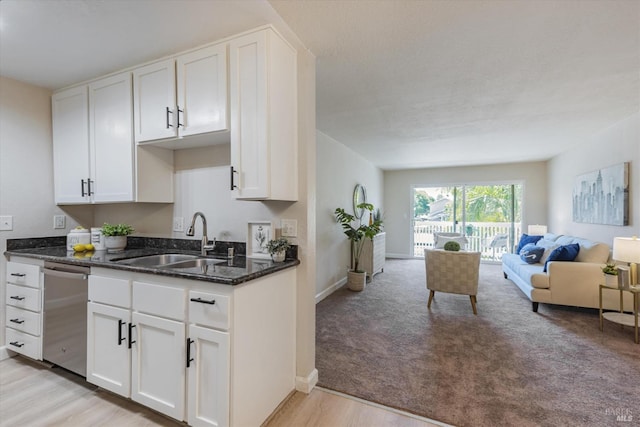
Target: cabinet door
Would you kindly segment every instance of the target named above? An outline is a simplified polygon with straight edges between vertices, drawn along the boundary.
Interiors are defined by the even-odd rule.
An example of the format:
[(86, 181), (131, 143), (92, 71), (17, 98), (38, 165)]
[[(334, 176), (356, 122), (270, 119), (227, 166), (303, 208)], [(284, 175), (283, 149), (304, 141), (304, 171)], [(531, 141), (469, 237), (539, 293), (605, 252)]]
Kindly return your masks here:
[(178, 120), (178, 131), (181, 136), (185, 136), (228, 129), (227, 112), (227, 44), (221, 44), (198, 50), (178, 57), (176, 62), (177, 68)]
[(175, 66), (175, 60), (167, 60), (139, 68), (133, 71), (134, 87), (134, 138), (136, 142), (149, 141), (177, 137), (176, 119)]
[(128, 326), (131, 319), (129, 310), (89, 302), (87, 309), (87, 381), (110, 391), (126, 397), (130, 396), (131, 360), (128, 345)]
[(121, 202), (134, 201), (134, 170), (132, 124), (132, 92), (131, 73), (127, 72), (97, 81), (89, 85), (89, 93), (91, 168), (92, 183), (91, 188), (94, 202)]
[(87, 90), (86, 86), (80, 86), (56, 93), (52, 97), (53, 154), (55, 203), (62, 204), (85, 203), (89, 201), (87, 191), (86, 182), (89, 178), (89, 154), (88, 103)]
[(267, 98), (266, 78), (267, 74), (266, 41), (266, 32), (256, 32), (230, 41), (230, 98), (231, 120), (231, 164), (236, 172), (234, 183), (238, 188), (232, 191), (235, 198), (254, 199), (263, 199), (269, 197), (269, 151), (267, 133), (267, 116), (266, 112)]
[(131, 398), (136, 401), (157, 411), (179, 420), (184, 420), (185, 376), (185, 328), (184, 323), (138, 313), (134, 312), (132, 316), (134, 328), (134, 338), (135, 342), (132, 347), (132, 389)]
[(229, 365), (230, 354), (229, 333), (222, 332), (190, 324), (189, 329), (189, 340), (191, 360), (188, 369), (188, 390), (187, 394), (188, 416), (187, 421), (190, 426), (227, 426), (229, 422), (229, 380), (230, 376)]

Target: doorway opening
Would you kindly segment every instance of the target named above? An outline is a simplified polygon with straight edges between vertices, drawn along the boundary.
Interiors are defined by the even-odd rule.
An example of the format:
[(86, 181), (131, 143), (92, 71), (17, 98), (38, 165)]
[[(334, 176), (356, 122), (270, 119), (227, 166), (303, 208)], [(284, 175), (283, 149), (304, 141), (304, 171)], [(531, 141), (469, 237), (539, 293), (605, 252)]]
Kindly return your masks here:
[(414, 257), (424, 257), (424, 249), (431, 249), (434, 245), (434, 232), (456, 232), (465, 235), (468, 241), (466, 249), (470, 251), (481, 252), (482, 261), (500, 261), (503, 254), (512, 252), (516, 237), (520, 235), (521, 227), (522, 184), (497, 184), (493, 185), (467, 185), (440, 187), (417, 186), (413, 188), (413, 239), (411, 243)]

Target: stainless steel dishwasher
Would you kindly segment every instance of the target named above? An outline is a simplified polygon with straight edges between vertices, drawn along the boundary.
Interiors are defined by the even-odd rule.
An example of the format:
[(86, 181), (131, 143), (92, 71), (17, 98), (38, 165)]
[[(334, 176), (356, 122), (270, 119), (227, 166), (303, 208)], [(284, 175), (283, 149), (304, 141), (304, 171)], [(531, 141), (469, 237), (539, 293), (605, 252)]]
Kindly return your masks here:
[(87, 321), (88, 277), (90, 269), (86, 267), (46, 262), (44, 266), (44, 284), (43, 359), (78, 374), (86, 377)]

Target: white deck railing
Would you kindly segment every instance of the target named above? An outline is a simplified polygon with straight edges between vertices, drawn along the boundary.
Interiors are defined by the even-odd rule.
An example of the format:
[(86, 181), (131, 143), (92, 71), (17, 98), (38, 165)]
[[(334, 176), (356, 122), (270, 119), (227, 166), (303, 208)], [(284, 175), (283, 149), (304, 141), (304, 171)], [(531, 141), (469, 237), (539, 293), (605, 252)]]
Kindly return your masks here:
[[(459, 225), (456, 232), (463, 232), (466, 236), (469, 242), (466, 247), (466, 250), (480, 252), (482, 260), (489, 261), (501, 261), (502, 254), (512, 252), (512, 244), (517, 243), (516, 239), (520, 236), (521, 228), (520, 224), (515, 224), (512, 231), (512, 223), (501, 223), (474, 222), (466, 224), (465, 230), (461, 231)], [(433, 248), (434, 244), (433, 232), (453, 232), (453, 225), (447, 222), (431, 221), (416, 221), (414, 224), (414, 256), (419, 257), (424, 257), (424, 248)], [(514, 237), (510, 238), (512, 232)]]

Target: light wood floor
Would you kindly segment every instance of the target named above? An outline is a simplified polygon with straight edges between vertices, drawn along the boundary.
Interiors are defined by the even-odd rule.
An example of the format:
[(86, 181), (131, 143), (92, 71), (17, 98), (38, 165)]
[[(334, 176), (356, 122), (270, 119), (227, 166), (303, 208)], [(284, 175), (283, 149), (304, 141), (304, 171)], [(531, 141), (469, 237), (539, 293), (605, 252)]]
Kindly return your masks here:
[[(21, 357), (17, 357), (0, 361), (0, 427), (30, 426), (70, 426), (74, 427), (115, 426), (121, 427), (134, 426), (185, 426), (185, 424), (176, 422), (142, 406), (88, 384), (80, 377), (58, 368), (51, 369)], [(422, 427), (444, 425), (426, 421), (316, 388), (308, 395), (297, 392), (272, 416), (265, 427), (316, 427), (367, 426)]]

